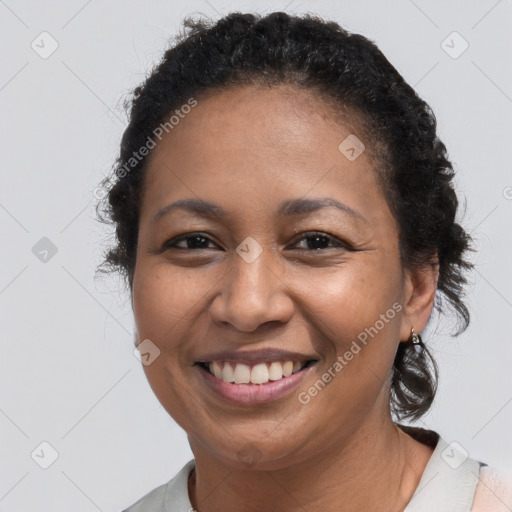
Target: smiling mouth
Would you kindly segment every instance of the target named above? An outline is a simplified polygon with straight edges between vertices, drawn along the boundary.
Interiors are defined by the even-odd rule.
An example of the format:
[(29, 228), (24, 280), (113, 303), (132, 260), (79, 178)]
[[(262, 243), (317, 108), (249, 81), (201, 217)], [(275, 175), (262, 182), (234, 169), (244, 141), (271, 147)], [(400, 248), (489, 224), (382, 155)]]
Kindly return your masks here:
[(227, 361), (199, 362), (194, 363), (203, 368), (216, 378), (225, 382), (233, 384), (251, 384), (260, 385), (281, 380), (292, 375), (300, 372), (306, 368), (317, 363), (317, 359), (313, 359), (306, 361), (282, 361), (262, 362), (250, 365), (246, 364)]

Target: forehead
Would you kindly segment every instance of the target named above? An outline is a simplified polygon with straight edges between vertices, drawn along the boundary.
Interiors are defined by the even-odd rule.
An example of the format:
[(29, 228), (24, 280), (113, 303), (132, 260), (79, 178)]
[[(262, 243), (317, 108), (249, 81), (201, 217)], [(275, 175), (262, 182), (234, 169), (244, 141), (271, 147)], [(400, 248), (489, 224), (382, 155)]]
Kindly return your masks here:
[[(148, 158), (145, 181), (145, 196), (149, 203), (161, 206), (181, 197), (222, 197), (234, 203), (242, 190), (245, 196), (238, 198), (241, 203), (252, 201), (264, 206), (275, 201), (281, 202), (284, 190), (289, 196), (300, 197), (308, 193), (325, 196), (340, 191), (345, 197), (359, 193), (369, 194), (376, 186), (375, 174), (371, 157), (371, 144), (358, 129), (358, 119), (346, 115), (346, 122), (340, 122), (340, 112), (333, 113), (331, 105), (313, 92), (285, 85), (270, 87), (259, 85), (232, 88), (197, 97), (197, 105), (181, 118), (178, 124), (158, 142)], [(365, 149), (359, 157), (351, 161), (340, 150), (340, 144), (349, 136), (355, 136), (364, 143)]]
[[(287, 151), (299, 155), (314, 148), (320, 139), (335, 139), (325, 141), (324, 148), (331, 142), (335, 142), (343, 133), (348, 134), (359, 131), (359, 117), (354, 110), (346, 107), (334, 107), (334, 100), (328, 101), (325, 96), (314, 91), (283, 84), (271, 87), (264, 85), (233, 86), (228, 89), (208, 90), (196, 99), (197, 105), (186, 114), (180, 116), (179, 124), (175, 125), (151, 153), (149, 160), (155, 159), (165, 147), (175, 150), (184, 144), (189, 148), (192, 143), (195, 150), (204, 150), (208, 144), (213, 143), (225, 152), (242, 151), (245, 155), (264, 148), (266, 153)], [(330, 149), (338, 149), (336, 145)]]

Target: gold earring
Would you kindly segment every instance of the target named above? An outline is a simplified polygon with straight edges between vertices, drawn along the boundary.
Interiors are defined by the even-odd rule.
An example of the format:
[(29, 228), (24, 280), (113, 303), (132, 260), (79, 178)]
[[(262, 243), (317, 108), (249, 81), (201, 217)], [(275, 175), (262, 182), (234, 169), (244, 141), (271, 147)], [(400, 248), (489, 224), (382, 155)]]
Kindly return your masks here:
[(422, 345), (423, 343), (420, 335), (416, 333), (415, 332), (413, 327), (411, 330), (411, 340), (414, 345)]

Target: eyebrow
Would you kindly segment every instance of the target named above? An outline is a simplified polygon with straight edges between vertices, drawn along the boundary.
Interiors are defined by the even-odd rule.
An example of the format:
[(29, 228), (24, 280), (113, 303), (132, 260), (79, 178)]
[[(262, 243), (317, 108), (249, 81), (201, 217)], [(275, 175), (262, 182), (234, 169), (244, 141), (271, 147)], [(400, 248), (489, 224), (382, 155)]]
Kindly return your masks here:
[[(278, 210), (278, 215), (282, 217), (289, 217), (312, 213), (326, 207), (334, 207), (343, 212), (361, 220), (367, 222), (361, 213), (346, 205), (332, 198), (327, 197), (323, 198), (307, 199), (302, 198), (284, 201), (280, 206)], [(191, 198), (178, 200), (164, 207), (157, 212), (153, 218), (153, 223), (155, 223), (168, 213), (178, 209), (184, 210), (202, 216), (217, 219), (226, 219), (230, 214), (220, 206), (205, 200)]]

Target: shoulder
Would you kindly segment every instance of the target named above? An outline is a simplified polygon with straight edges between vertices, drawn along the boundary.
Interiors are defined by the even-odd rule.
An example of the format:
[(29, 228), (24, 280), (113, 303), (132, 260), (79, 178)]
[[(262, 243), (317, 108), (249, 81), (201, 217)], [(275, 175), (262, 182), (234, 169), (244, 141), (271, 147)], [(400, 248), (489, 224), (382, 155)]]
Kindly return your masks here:
[(470, 457), (468, 452), (457, 442), (448, 443), (439, 433), (431, 430), (414, 427), (408, 427), (398, 424), (400, 428), (420, 442), (424, 443), (434, 449), (415, 492), (404, 512), (429, 512), (435, 511), (464, 512), (512, 512), (512, 475), (506, 476), (484, 463)]
[(478, 483), (475, 494), (473, 505), (471, 512), (509, 512), (512, 508), (512, 479), (499, 472), (493, 468), (484, 465), (480, 470)]
[(140, 512), (147, 511), (164, 512), (165, 510), (163, 507), (166, 491), (167, 485), (169, 484), (166, 483), (154, 489), (145, 495), (136, 502), (122, 512)]
[(195, 461), (192, 459), (186, 463), (180, 471), (168, 482), (157, 487), (145, 495), (136, 502), (121, 512), (169, 512), (172, 510), (179, 510), (185, 512), (192, 510), (189, 499), (188, 492), (188, 480), (190, 473), (195, 466)]
[(417, 440), (433, 448), (433, 452), (424, 470), (418, 485), (404, 512), (471, 512), (478, 483), (480, 470), (484, 464), (470, 457), (468, 452), (457, 442), (448, 443), (440, 434), (434, 431), (415, 427), (402, 429)]

